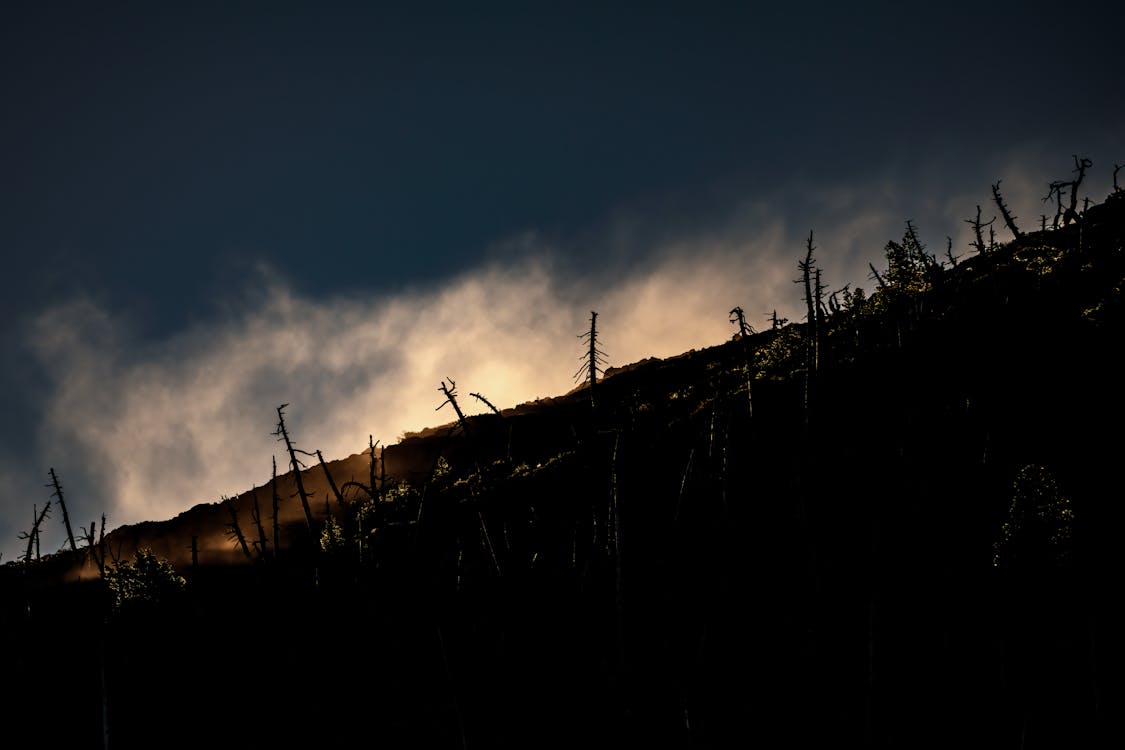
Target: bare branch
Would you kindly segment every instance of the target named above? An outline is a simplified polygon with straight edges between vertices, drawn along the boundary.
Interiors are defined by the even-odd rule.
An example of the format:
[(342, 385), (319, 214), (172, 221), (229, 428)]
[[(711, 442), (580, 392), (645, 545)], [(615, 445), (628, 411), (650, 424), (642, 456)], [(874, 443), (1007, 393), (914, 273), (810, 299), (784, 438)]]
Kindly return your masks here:
[(48, 470), (52, 481), (49, 487), (53, 487), (54, 491), (51, 496), (58, 498), (59, 504), (62, 512), (65, 529), (67, 533), (68, 541), (72, 551), (77, 552), (77, 547), (64, 500), (62, 488), (54, 469), (53, 467)]
[(992, 191), (993, 197), (1004, 219), (1005, 223), (1015, 239), (1021, 238), (1022, 234), (1015, 223), (1015, 216), (1013, 216), (1001, 197), (1000, 188), (1001, 181), (999, 179), (992, 187)]

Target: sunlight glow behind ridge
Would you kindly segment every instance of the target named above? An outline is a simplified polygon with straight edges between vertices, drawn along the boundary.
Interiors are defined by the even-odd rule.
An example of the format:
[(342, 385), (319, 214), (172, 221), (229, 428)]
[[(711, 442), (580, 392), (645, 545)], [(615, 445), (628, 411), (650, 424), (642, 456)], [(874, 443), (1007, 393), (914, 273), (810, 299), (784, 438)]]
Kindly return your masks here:
[[(578, 338), (589, 309), (599, 309), (610, 365), (622, 365), (651, 356), (667, 356), (723, 342), (731, 333), (725, 310), (745, 301), (790, 298), (789, 269), (772, 262), (772, 253), (740, 258), (731, 247), (716, 246), (678, 252), (597, 292), (580, 280), (561, 280), (540, 259), (468, 273), (438, 288), (369, 300), (343, 298), (326, 301), (303, 298), (276, 280), (262, 304), (239, 315), (182, 333), (159, 347), (130, 356), (110, 315), (88, 301), (52, 309), (38, 320), (35, 334), (39, 356), (58, 384), (40, 438), (45, 449), (82, 462), (116, 524), (169, 517), (197, 503), (240, 492), (268, 478), (276, 405), (287, 402), (290, 431), (301, 446), (337, 458), (362, 451), (370, 434), (391, 445), (405, 433), (449, 420), (433, 411), (441, 400), (435, 389), (442, 378), (454, 377), (463, 393), (480, 392), (500, 408), (569, 391), (581, 348)], [(482, 410), (471, 398), (464, 405), (469, 414)], [(791, 304), (781, 312), (797, 317)]]
[[(572, 390), (590, 309), (598, 311), (601, 343), (611, 367), (719, 344), (733, 334), (727, 311), (742, 305), (752, 326), (762, 329), (771, 310), (795, 322), (804, 316), (795, 270), (810, 228), (816, 231), (817, 258), (830, 291), (849, 283), (870, 289), (868, 261), (880, 265), (885, 241), (901, 237), (906, 217), (914, 220), (931, 252), (944, 257), (944, 234), (954, 236), (954, 253), (965, 258), (970, 230), (963, 222), (978, 202), (991, 217), (987, 183), (970, 192), (928, 186), (926, 194), (951, 197), (916, 204), (894, 175), (870, 184), (813, 188), (796, 182), (766, 201), (743, 202), (706, 229), (653, 235), (634, 262), (614, 265), (611, 246), (594, 265), (529, 232), (507, 241), (519, 260), (492, 263), (425, 287), (365, 296), (307, 297), (264, 265), (246, 284), (241, 307), (157, 342), (137, 341), (132, 320), (86, 298), (49, 308), (37, 318), (26, 338), (48, 378), (47, 407), (35, 441), (42, 466), (55, 466), (74, 491), (75, 516), (84, 524), (106, 511), (110, 526), (169, 517), (196, 504), (236, 494), (268, 480), (271, 454), (281, 455), (273, 436), (276, 405), (290, 403), (286, 419), (299, 446), (335, 460), (364, 450), (368, 435), (392, 445), (406, 433), (450, 421), (436, 388), (443, 377), (456, 379), (468, 414), (485, 411), (468, 393), (479, 392), (501, 409)], [(1005, 193), (1028, 229), (1041, 203), (1033, 191), (1044, 176), (1022, 167), (1030, 159), (1015, 152), (986, 171), (1004, 176)], [(611, 245), (630, 230), (611, 227), (594, 239)], [(37, 497), (39, 482), (14, 483), (10, 492)], [(785, 220), (799, 208), (811, 218), (796, 225)]]

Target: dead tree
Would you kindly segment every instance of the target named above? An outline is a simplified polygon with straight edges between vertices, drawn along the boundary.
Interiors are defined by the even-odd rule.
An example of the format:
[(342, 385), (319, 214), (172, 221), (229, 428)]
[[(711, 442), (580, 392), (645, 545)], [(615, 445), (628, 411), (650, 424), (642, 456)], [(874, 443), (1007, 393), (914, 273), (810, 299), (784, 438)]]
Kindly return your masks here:
[(985, 254), (987, 250), (984, 240), (982, 230), (986, 227), (991, 227), (996, 218), (995, 216), (989, 222), (982, 222), (981, 217), (981, 206), (976, 205), (976, 218), (963, 220), (973, 227), (975, 241), (969, 244), (976, 249), (979, 254)]
[(730, 318), (730, 322), (737, 325), (739, 329), (737, 335), (740, 339), (745, 339), (754, 333), (753, 329), (746, 321), (744, 311), (740, 306), (737, 306), (729, 312)]
[(42, 512), (37, 511), (37, 506), (33, 505), (33, 523), (30, 531), (20, 533), (18, 539), (27, 539), (27, 547), (24, 559), (25, 564), (30, 564), (34, 550), (36, 559), (40, 559), (39, 550), (39, 535), (42, 522), (49, 514), (51, 501), (48, 501)]
[(750, 343), (750, 337), (754, 332), (752, 327), (746, 322), (743, 308), (737, 306), (730, 311), (730, 323), (738, 325), (739, 330), (736, 335), (741, 347), (744, 361), (743, 368), (745, 373), (748, 402), (750, 416), (753, 417), (753, 376), (752, 367), (754, 351)]
[(955, 268), (957, 264), (958, 257), (955, 257), (952, 253), (952, 248), (953, 240), (951, 236), (947, 236), (947, 251), (946, 256), (950, 263), (951, 267)]
[(456, 383), (452, 378), (448, 378), (448, 385), (443, 379), (438, 389), (447, 397), (434, 411), (438, 411), (447, 404), (451, 405), (456, 414), (458, 423), (464, 434), (469, 435), (470, 433), (468, 422), (457, 401)]
[(821, 303), (820, 296), (823, 292), (818, 279), (814, 290), (814, 279), (818, 271), (815, 266), (813, 255), (815, 248), (813, 242), (814, 236), (811, 230), (807, 242), (807, 252), (804, 260), (797, 263), (802, 276), (793, 283), (803, 284), (807, 313), (806, 362), (807, 372), (812, 373), (816, 371), (818, 362), (819, 327), (820, 318), (819, 307)]
[(311, 531), (314, 521), (309, 502), (309, 496), (304, 486), (301, 472), (304, 465), (297, 458), (297, 452), (307, 455), (313, 455), (304, 451), (300, 451), (294, 447), (289, 435), (284, 420), (283, 409), (289, 405), (285, 403), (276, 408), (279, 420), (277, 428), (273, 434), (277, 436), (279, 441), (284, 441), (290, 457), (290, 465), (297, 487), (297, 493), (300, 498), (306, 519), (307, 526)]
[(223, 496), (222, 501), (231, 516), (231, 522), (227, 524), (227, 529), (226, 536), (230, 539), (237, 541), (247, 559), (253, 562), (253, 557), (239, 523), (237, 510), (230, 498)]
[(1084, 179), (1088, 168), (1092, 166), (1092, 161), (1087, 158), (1080, 158), (1074, 154), (1075, 169), (1073, 170), (1076, 176), (1070, 183), (1070, 204), (1064, 215), (1064, 225), (1078, 220), (1077, 205), (1079, 187)]
[(77, 552), (77, 547), (70, 522), (68, 513), (65, 504), (62, 488), (54, 469), (52, 468), (48, 469), (52, 482), (49, 486), (54, 488), (53, 498), (57, 496), (61, 510), (69, 544), (73, 552)]
[(598, 313), (591, 311), (589, 332), (577, 336), (588, 345), (587, 351), (580, 357), (582, 364), (575, 374), (575, 380), (579, 380), (584, 376), (589, 385), (589, 390), (591, 407), (595, 407), (595, 387), (599, 373), (604, 374), (603, 367), (605, 354), (598, 346), (596, 322)]
[(771, 313), (770, 317), (771, 327), (771, 331), (778, 331), (789, 322), (788, 319), (778, 316), (775, 308)]
[(1059, 228), (1060, 220), (1063, 215), (1063, 190), (1071, 184), (1066, 181), (1054, 181), (1049, 184), (1049, 193), (1043, 198), (1043, 202), (1047, 202), (1054, 196), (1056, 200), (1056, 213), (1053, 220), (1052, 228), (1056, 230)]
[(86, 531), (86, 527), (80, 526), (82, 533), (82, 539), (86, 540), (86, 550), (94, 564), (98, 567), (98, 575), (105, 579), (106, 575), (106, 514), (101, 514), (101, 533), (96, 544), (93, 540), (93, 534), (97, 530), (98, 521), (90, 521), (90, 531)]
[(490, 402), (487, 398), (480, 394), (474, 392), (469, 395), (480, 401), (497, 416), (501, 416), (500, 410)]
[(255, 544), (259, 560), (264, 559), (268, 550), (268, 546), (266, 534), (262, 522), (257, 488), (253, 489), (253, 505), (251, 509), (251, 516), (258, 533), (258, 540)]
[(273, 555), (275, 559), (278, 555), (280, 547), (279, 510), (280, 499), (278, 488), (276, 460), (276, 456), (271, 456), (272, 462), (271, 488), (272, 490), (272, 521), (273, 543)]
[(1115, 163), (1112, 175), (1113, 183), (1113, 187), (1114, 193), (1122, 191), (1118, 184), (1118, 174), (1121, 169), (1123, 165), (1118, 165)]
[(827, 299), (827, 303), (829, 311), (832, 315), (838, 314), (842, 309), (837, 296), (844, 290), (836, 290), (831, 293)]
[(994, 200), (998, 207), (1009, 230), (1012, 234), (1014, 238), (1018, 239), (1023, 236), (1015, 223), (1015, 217), (1011, 213), (1009, 209), (1003, 201), (1000, 192), (1000, 186), (1001, 182), (999, 179), (992, 187), (992, 192)]
[[(345, 482), (341, 487), (342, 492), (343, 491), (353, 487), (359, 490), (374, 500), (381, 500), (381, 491), (379, 488), (380, 484), (376, 479), (376, 460), (375, 449), (378, 442), (373, 440), (373, 436), (369, 434), (369, 484), (365, 485), (359, 482), (353, 481)], [(385, 466), (381, 482), (385, 485)]]
[(875, 267), (869, 261), (869, 268), (871, 272), (869, 278), (877, 283), (878, 288), (881, 290), (885, 290), (887, 286), (884, 280)]
[(828, 315), (828, 310), (825, 304), (825, 294), (827, 287), (822, 282), (822, 271), (818, 267), (815, 272), (814, 283), (814, 289), (815, 303), (817, 315), (817, 328), (818, 332), (823, 329), (825, 319)]
[[(339, 509), (342, 511), (344, 507), (344, 499), (334, 479), (331, 474), (323, 457), (322, 453), (318, 448), (316, 455), (323, 470), (333, 494), (336, 499)], [(326, 508), (327, 506), (327, 497), (326, 499)]]
[[(385, 483), (385, 462), (381, 464), (382, 474), (382, 480), (377, 486), (375, 473), (376, 461), (375, 450), (377, 442), (373, 440), (373, 436), (369, 434), (369, 449), (370, 453), (369, 472), (369, 478), (372, 497), (376, 499), (381, 499), (381, 490)], [(385, 447), (381, 453), (380, 458), (385, 458)]]

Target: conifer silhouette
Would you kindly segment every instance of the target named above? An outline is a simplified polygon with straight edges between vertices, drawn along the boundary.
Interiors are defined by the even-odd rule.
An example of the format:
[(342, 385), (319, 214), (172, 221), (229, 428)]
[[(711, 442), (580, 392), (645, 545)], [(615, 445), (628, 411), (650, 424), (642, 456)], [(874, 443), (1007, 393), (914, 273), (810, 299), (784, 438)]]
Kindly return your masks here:
[(577, 336), (587, 344), (587, 349), (580, 358), (582, 364), (574, 376), (577, 381), (584, 377), (589, 386), (590, 404), (595, 407), (595, 388), (599, 374), (604, 374), (603, 366), (605, 354), (598, 346), (597, 322), (598, 312), (591, 311), (589, 331)]

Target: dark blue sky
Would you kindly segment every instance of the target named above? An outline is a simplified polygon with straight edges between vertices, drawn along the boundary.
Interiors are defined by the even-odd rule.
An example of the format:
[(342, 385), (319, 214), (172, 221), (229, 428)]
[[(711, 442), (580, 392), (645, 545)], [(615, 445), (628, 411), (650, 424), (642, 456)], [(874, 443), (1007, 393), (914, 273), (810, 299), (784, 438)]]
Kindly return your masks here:
[[(263, 264), (306, 298), (390, 294), (413, 285), (440, 286), (444, 280), (521, 251), (507, 239), (530, 231), (563, 249), (553, 261), (558, 273), (576, 279), (607, 259), (603, 231), (624, 213), (644, 228), (635, 242), (613, 247), (615, 269), (646, 263), (645, 234), (687, 236), (753, 198), (800, 226), (813, 225), (797, 185), (864, 185), (869, 180), (902, 180), (892, 192), (972, 190), (983, 204), (997, 154), (1048, 154), (1053, 163), (1033, 166), (1066, 177), (1072, 152), (1094, 154), (1104, 189), (1114, 160), (1125, 161), (1121, 11), (1109, 3), (757, 3), (371, 3), (89, 3), (7, 2), (0, 12), (0, 248), (6, 282), (0, 308), (6, 365), (0, 376), (4, 464), (0, 549), (8, 560), (33, 501), (27, 494), (50, 464), (68, 464), (44, 445), (43, 416), (59, 389), (48, 362), (28, 345), (36, 320), (53, 307), (83, 299), (129, 328), (129, 346), (158, 345), (244, 306), (257, 292), (248, 282)], [(68, 475), (83, 479), (93, 471), (76, 458)], [(935, 239), (960, 228), (933, 227)]]

